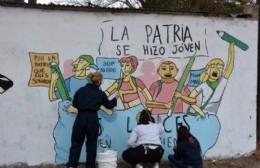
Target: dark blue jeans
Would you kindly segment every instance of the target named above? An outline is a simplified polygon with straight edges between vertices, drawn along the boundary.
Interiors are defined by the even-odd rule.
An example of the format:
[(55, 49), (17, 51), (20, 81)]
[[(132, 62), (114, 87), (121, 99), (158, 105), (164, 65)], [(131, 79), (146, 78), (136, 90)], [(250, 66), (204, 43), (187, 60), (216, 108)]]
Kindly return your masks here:
[(203, 168), (203, 165), (195, 166), (189, 165), (180, 160), (175, 159), (174, 155), (171, 154), (169, 155), (168, 156), (169, 161), (173, 163), (177, 168)]
[(73, 126), (72, 137), (71, 139), (72, 145), (70, 149), (69, 162), (67, 163), (67, 167), (77, 167), (81, 151), (82, 146), (86, 139), (86, 148), (87, 152), (86, 165), (89, 168), (95, 168), (95, 164), (97, 149), (97, 141), (98, 137), (99, 125), (97, 113), (79, 112)]

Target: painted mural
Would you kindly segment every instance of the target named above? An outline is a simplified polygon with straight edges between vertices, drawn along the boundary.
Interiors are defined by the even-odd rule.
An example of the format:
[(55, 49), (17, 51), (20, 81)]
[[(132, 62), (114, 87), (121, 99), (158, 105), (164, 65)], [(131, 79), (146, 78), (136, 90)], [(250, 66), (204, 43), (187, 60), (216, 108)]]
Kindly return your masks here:
[[(77, 114), (75, 109), (72, 105), (73, 96), (78, 89), (89, 82), (87, 75), (90, 71), (97, 71), (103, 74), (104, 82), (100, 88), (110, 97), (118, 92), (120, 96), (119, 105), (113, 111), (101, 107), (99, 112), (100, 128), (98, 143), (98, 150), (108, 147), (118, 152), (118, 157), (121, 157), (122, 151), (126, 148), (126, 144), (129, 134), (136, 124), (137, 115), (142, 109), (147, 108), (152, 111), (153, 117), (161, 116), (163, 122), (165, 133), (160, 137), (165, 150), (164, 159), (171, 153), (176, 139), (176, 130), (179, 124), (186, 125), (192, 133), (200, 142), (203, 156), (216, 144), (222, 126), (217, 114), (229, 80), (235, 65), (236, 58), (242, 55), (235, 55), (235, 50), (242, 50), (244, 55), (249, 47), (246, 43), (225, 30), (215, 30), (215, 41), (226, 44), (227, 49), (223, 48), (222, 57), (209, 55), (211, 49), (208, 45), (207, 39), (211, 39), (205, 28), (204, 41), (195, 39), (188, 25), (181, 24), (143, 25), (143, 38), (140, 55), (131, 53), (133, 46), (128, 43), (132, 37), (128, 26), (106, 26), (112, 20), (105, 20), (100, 29), (101, 34), (97, 34), (101, 42), (97, 46), (99, 55), (90, 54), (86, 51), (75, 58), (70, 58), (63, 62), (59, 62), (62, 56), (57, 53), (29, 53), (32, 68), (29, 87), (41, 86), (49, 88), (49, 100), (57, 105), (58, 120), (53, 131), (55, 158), (56, 163), (66, 163), (68, 160), (72, 127)], [(86, 157), (84, 144), (81, 153), (80, 162), (84, 162)], [(106, 54), (107, 50), (114, 51), (114, 55)], [(201, 60), (205, 58), (209, 61), (205, 64)], [(62, 72), (60, 67), (65, 67)]]

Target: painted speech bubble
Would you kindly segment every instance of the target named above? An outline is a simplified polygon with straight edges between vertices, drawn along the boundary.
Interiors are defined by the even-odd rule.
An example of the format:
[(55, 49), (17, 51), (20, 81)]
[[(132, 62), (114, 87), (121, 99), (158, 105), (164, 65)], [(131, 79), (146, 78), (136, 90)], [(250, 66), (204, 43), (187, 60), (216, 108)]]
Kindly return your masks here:
[(101, 57), (97, 58), (97, 64), (99, 68), (99, 72), (102, 73), (104, 79), (116, 79), (120, 78), (120, 74), (121, 70), (119, 60), (116, 58), (106, 58)]

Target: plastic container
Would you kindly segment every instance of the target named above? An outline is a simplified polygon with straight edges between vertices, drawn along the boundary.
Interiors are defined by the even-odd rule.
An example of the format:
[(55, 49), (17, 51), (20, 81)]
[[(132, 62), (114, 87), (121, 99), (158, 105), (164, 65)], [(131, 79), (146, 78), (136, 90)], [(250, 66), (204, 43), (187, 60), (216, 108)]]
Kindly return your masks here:
[(98, 168), (116, 168), (117, 166), (117, 152), (112, 150), (106, 150), (103, 152), (97, 153), (96, 161), (98, 166)]

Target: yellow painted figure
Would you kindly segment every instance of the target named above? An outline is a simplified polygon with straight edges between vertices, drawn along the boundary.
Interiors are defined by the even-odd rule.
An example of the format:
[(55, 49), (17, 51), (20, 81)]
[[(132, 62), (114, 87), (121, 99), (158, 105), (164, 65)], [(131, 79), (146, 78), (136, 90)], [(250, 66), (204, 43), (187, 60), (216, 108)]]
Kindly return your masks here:
[(192, 91), (190, 95), (191, 98), (196, 98), (199, 94), (203, 94), (202, 104), (203, 105), (199, 107), (199, 106), (195, 104), (191, 105), (194, 110), (198, 113), (199, 113), (201, 117), (204, 117), (205, 113), (212, 114), (216, 115), (221, 102), (224, 91), (228, 80), (231, 75), (232, 72), (234, 67), (234, 43), (230, 43), (229, 47), (228, 62), (226, 67), (224, 71), (224, 67), (225, 65), (224, 63), (221, 59), (217, 58), (215, 58), (209, 61), (205, 68), (200, 77), (201, 84)]
[[(94, 62), (92, 57), (88, 57), (88, 59), (84, 59), (84, 58), (85, 57), (81, 56), (75, 60), (72, 64), (73, 68), (73, 72), (75, 72), (74, 78), (75, 78), (80, 81), (82, 80), (86, 80), (86, 70), (89, 69), (91, 63)], [(57, 97), (55, 93), (55, 87), (56, 89), (58, 79), (60, 74), (56, 73), (58, 72), (53, 72), (51, 76), (51, 80), (49, 92), (49, 98), (52, 102), (53, 101), (57, 99)], [(78, 112), (76, 111), (78, 110), (71, 105), (65, 110), (68, 112)], [(89, 62), (88, 60), (89, 58)]]
[[(70, 98), (72, 99), (76, 91), (81, 87), (86, 85), (89, 81), (89, 80), (86, 75), (86, 71), (92, 68), (96, 70), (98, 70), (98, 67), (94, 64), (94, 60), (92, 56), (90, 55), (80, 55), (76, 60), (72, 62), (73, 70), (73, 71), (75, 74), (75, 75), (65, 80), (65, 82), (67, 89), (69, 93)], [(51, 76), (51, 80), (49, 92), (49, 99), (52, 101), (56, 100), (58, 95), (56, 90), (57, 84), (58, 79), (60, 74), (56, 72), (53, 72)], [(66, 112), (76, 113), (78, 112), (76, 108), (74, 108), (71, 104), (66, 108)], [(113, 114), (112, 113), (112, 111), (101, 106), (101, 109), (109, 115)]]

